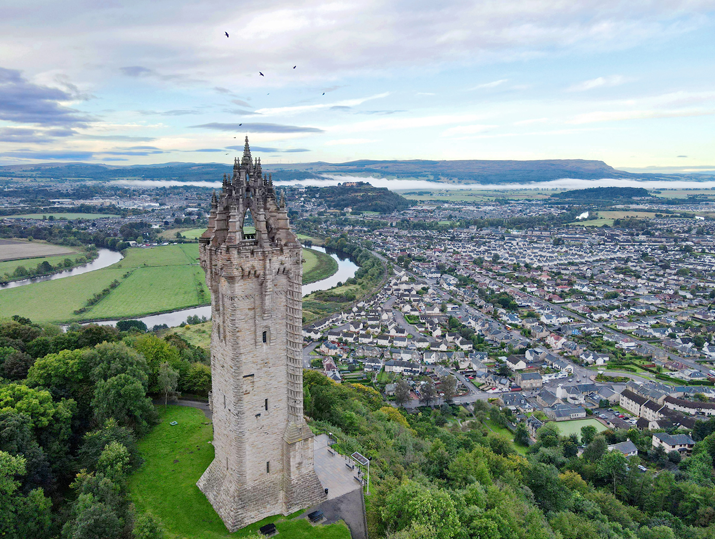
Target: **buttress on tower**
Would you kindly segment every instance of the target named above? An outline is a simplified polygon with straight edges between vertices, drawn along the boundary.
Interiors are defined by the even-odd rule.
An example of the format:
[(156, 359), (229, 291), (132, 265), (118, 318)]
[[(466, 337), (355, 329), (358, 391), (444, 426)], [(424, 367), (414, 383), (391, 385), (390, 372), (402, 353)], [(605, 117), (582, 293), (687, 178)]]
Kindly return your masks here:
[[(262, 175), (260, 160), (252, 161), (247, 137), (241, 162), (236, 158), (231, 178), (224, 177), (220, 198), (213, 194), (208, 226), (200, 239), (200, 259), (211, 294), (213, 328), (211, 342), (212, 400), (215, 458), (197, 483), (231, 532), (271, 515), (288, 514), (325, 500), (324, 490), (314, 470), (313, 435), (303, 417), (302, 356), (302, 248), (290, 227), (284, 199), (277, 201), (271, 178)], [(243, 230), (249, 211), (256, 230)]]

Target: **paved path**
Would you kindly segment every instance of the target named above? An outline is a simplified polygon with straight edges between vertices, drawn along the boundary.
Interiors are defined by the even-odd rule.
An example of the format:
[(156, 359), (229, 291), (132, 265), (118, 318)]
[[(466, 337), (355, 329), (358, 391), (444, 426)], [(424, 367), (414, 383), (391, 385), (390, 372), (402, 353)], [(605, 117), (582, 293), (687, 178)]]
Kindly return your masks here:
[(319, 435), (314, 440), (314, 468), (323, 487), (328, 489), (328, 499), (319, 505), (309, 509), (304, 513), (303, 517), (307, 518), (307, 514), (318, 509), (324, 512), (325, 520), (320, 524), (330, 524), (342, 519), (348, 525), (353, 539), (367, 539), (367, 527), (364, 500), (362, 492), (362, 484), (354, 479), (359, 469), (356, 465), (353, 471), (347, 467), (345, 463), (354, 464), (350, 459), (330, 450), (328, 435)]

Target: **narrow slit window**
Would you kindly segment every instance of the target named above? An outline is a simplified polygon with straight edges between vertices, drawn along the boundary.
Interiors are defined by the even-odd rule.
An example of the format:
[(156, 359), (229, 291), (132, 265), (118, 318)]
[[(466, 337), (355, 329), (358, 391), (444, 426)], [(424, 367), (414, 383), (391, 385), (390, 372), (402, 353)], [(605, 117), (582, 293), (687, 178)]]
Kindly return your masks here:
[(223, 403), (225, 409), (226, 407), (226, 397), (224, 394), (223, 399)]
[(268, 408), (268, 399), (265, 399), (264, 406), (264, 407), (267, 412)]
[(267, 343), (267, 331), (263, 331), (262, 336), (262, 341), (263, 343)]
[(266, 464), (266, 473), (269, 474), (270, 474), (270, 461), (267, 461)]

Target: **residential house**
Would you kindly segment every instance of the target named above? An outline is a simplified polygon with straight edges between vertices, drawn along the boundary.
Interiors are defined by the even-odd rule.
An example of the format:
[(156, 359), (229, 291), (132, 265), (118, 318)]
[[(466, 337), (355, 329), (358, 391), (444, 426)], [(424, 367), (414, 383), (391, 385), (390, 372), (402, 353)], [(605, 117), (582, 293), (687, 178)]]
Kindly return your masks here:
[(653, 434), (652, 445), (654, 448), (663, 447), (666, 453), (673, 451), (677, 451), (684, 454), (691, 455), (695, 442), (689, 435), (681, 434), (672, 435), (667, 433), (659, 432)]

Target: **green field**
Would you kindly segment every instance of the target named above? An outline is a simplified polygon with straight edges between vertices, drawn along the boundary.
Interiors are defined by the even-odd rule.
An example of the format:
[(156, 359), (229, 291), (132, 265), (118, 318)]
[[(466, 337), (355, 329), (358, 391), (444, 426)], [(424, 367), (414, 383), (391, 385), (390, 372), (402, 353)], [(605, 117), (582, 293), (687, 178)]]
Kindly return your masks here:
[(329, 277), (337, 272), (338, 268), (338, 263), (331, 257), (324, 253), (310, 249), (303, 248), (303, 258), (305, 262), (303, 266), (303, 284), (309, 284)]
[(189, 239), (198, 239), (206, 230), (206, 228), (183, 229), (181, 228), (171, 228), (173, 229), (168, 229), (161, 233), (160, 237), (171, 240), (176, 239), (176, 233), (179, 232), (184, 238)]
[[(126, 250), (126, 257), (120, 262), (109, 267), (77, 276), (37, 283), (12, 289), (0, 290), (0, 311), (9, 316), (16, 314), (27, 317), (37, 322), (64, 322), (137, 317), (155, 313), (166, 312), (210, 303), (210, 296), (205, 283), (204, 273), (198, 262), (198, 243), (189, 243), (148, 248), (134, 248)], [(73, 312), (87, 306), (88, 300), (109, 286), (115, 280), (119, 281), (119, 285), (100, 301), (79, 315)], [(305, 258), (314, 260), (314, 267), (305, 271), (304, 279), (307, 283), (315, 275), (325, 278), (324, 266), (317, 262), (311, 251)], [(317, 253), (333, 261), (331, 257)]]
[(106, 218), (119, 217), (118, 215), (112, 214), (84, 213), (48, 213), (44, 214), (38, 213), (28, 214), (6, 216), (6, 218), (19, 219), (34, 219), (41, 220), (44, 218), (49, 218), (51, 216), (56, 220), (66, 220), (89, 219), (87, 220)]
[(613, 226), (615, 219), (631, 218), (644, 219), (651, 219), (655, 217), (655, 212), (650, 212), (631, 210), (612, 211), (598, 211), (598, 219), (577, 221), (568, 224), (573, 225), (590, 227)]
[(297, 234), (297, 238), (300, 240), (309, 240), (311, 241), (313, 245), (321, 246), (325, 244), (323, 239), (307, 235), (301, 234)]
[(75, 252), (74, 252), (63, 255), (44, 257), (30, 258), (10, 261), (0, 262), (0, 275), (9, 274), (11, 277), (15, 270), (19, 266), (23, 266), (27, 269), (34, 268), (39, 264), (46, 261), (54, 267), (61, 263), (68, 258), (75, 263), (77, 258), (84, 255), (79, 255)]
[[(169, 539), (214, 539), (232, 537), (239, 538), (257, 532), (259, 527), (270, 522), (275, 523), (280, 537), (286, 539), (351, 539), (348, 527), (341, 523), (325, 526), (312, 526), (305, 518), (295, 519), (280, 516), (270, 517), (232, 534), (228, 532), (208, 501), (195, 484), (213, 459), (212, 427), (201, 410), (178, 406), (158, 407), (162, 422), (138, 444), (145, 463), (130, 477), (129, 486), (131, 498), (139, 513), (150, 512), (162, 520)], [(171, 426), (171, 421), (177, 421), (179, 425)]]
[(557, 425), (562, 436), (568, 436), (572, 434), (577, 434), (580, 439), (581, 433), (581, 428), (585, 426), (594, 426), (597, 430), (597, 432), (602, 432), (608, 429), (603, 424), (595, 419), (583, 419), (579, 420), (573, 420), (554, 423)]
[(20, 239), (0, 239), (0, 261), (8, 261), (46, 257), (76, 254), (77, 250), (73, 248), (51, 244), (43, 241), (31, 241)]
[(208, 350), (210, 347), (212, 327), (211, 321), (193, 325), (187, 325), (183, 327), (176, 327), (169, 330), (170, 333), (174, 333), (180, 336), (192, 345), (201, 347)]

